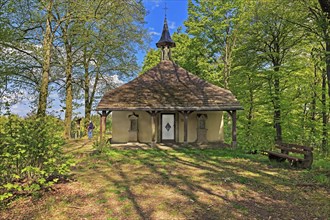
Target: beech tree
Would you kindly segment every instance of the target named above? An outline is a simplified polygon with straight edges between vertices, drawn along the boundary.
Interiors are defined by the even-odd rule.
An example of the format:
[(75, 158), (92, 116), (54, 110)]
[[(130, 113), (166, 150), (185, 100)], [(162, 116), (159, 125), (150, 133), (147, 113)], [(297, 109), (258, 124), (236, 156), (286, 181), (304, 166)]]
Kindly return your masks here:
[[(239, 136), (241, 147), (254, 148), (264, 148), (280, 141), (299, 143), (314, 146), (324, 153), (328, 152), (328, 101), (326, 97), (326, 65), (325, 54), (321, 52), (325, 47), (322, 28), (312, 18), (306, 2), (279, 1), (245, 1), (243, 6), (239, 0), (220, 5), (216, 2), (200, 1), (189, 1), (189, 16), (185, 24), (187, 26), (186, 33), (179, 32), (172, 35), (172, 39), (176, 42), (177, 47), (173, 48), (172, 58), (177, 64), (211, 82), (224, 87), (226, 78), (230, 90), (238, 97), (245, 110), (238, 113)], [(159, 63), (158, 50), (150, 50), (144, 61), (146, 69)], [(315, 6), (319, 7), (318, 2), (314, 0)], [(229, 65), (225, 69), (225, 59)]]
[[(324, 152), (327, 151), (328, 140), (329, 118), (329, 112), (330, 82), (330, 38), (329, 31), (330, 29), (329, 2), (320, 0), (318, 1), (315, 0), (311, 1), (301, 1), (299, 6), (301, 6), (299, 12), (304, 15), (305, 21), (297, 24), (305, 29), (305, 33), (308, 38), (313, 44), (311, 51), (313, 57), (312, 62), (314, 66), (314, 79), (320, 78), (315, 82), (315, 86), (321, 87), (320, 91), (314, 94), (315, 100), (321, 100), (322, 124), (322, 148)], [(313, 110), (317, 102), (313, 100)], [(316, 118), (316, 114), (312, 117), (314, 121)], [(316, 83), (320, 81), (322, 83)], [(321, 93), (321, 95), (317, 94)]]
[(326, 67), (326, 71), (328, 86), (328, 96), (330, 99), (330, 32), (329, 34), (330, 28), (330, 2), (327, 0), (318, 0), (321, 10), (321, 14), (317, 7), (310, 6), (309, 8), (312, 14), (312, 15), (317, 22), (318, 26), (322, 29), (321, 35), (325, 42), (325, 51), (326, 57), (325, 55)]
[[(143, 26), (145, 10), (141, 2), (129, 1), (76, 1), (38, 1), (16, 0), (10, 4), (14, 7), (1, 17), (14, 33), (15, 40), (9, 42), (2, 41), (1, 46), (7, 49), (3, 59), (4, 64), (18, 69), (10, 80), (20, 80), (20, 84), (29, 85), (38, 95), (36, 112), (41, 117), (45, 116), (48, 104), (49, 88), (65, 92), (65, 136), (69, 138), (73, 108), (73, 100), (79, 98), (78, 87), (83, 88), (85, 95), (85, 114), (88, 121), (96, 95), (102, 89), (112, 84), (110, 75), (122, 76), (132, 74), (138, 71), (135, 50), (144, 44), (145, 30)], [(84, 68), (84, 78), (80, 73)]]
[(242, 2), (238, 0), (234, 1), (213, 1), (197, 0), (199, 1), (188, 0), (188, 18), (185, 24), (188, 33), (198, 39), (205, 47), (209, 48), (207, 56), (212, 59), (212, 62), (216, 69), (210, 76), (216, 84), (220, 85), (225, 88), (229, 88), (229, 80), (232, 69), (233, 56), (233, 52), (236, 46), (237, 37), (239, 32), (240, 21)]
[(94, 17), (87, 16), (85, 25), (81, 27), (81, 36), (78, 43), (80, 47), (79, 54), (81, 55), (77, 66), (79, 72), (77, 80), (84, 94), (85, 112), (86, 123), (90, 118), (91, 112), (95, 97), (98, 93), (103, 92), (113, 86), (112, 76), (116, 75), (123, 77), (138, 72), (138, 67), (136, 57), (136, 51), (138, 47), (142, 48), (145, 42), (146, 32), (143, 27), (144, 17), (146, 12), (141, 2), (129, 1), (115, 1), (110, 4), (101, 0), (94, 8)]

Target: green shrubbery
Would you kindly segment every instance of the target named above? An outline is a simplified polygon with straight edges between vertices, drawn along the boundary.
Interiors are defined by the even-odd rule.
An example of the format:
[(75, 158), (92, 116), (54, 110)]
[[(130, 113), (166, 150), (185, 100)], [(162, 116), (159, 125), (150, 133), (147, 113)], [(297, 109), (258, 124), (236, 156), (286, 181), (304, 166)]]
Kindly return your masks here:
[(69, 171), (70, 161), (62, 153), (62, 148), (64, 141), (62, 137), (63, 125), (61, 121), (52, 117), (38, 118), (34, 116), (24, 119), (14, 115), (0, 117), (0, 202), (21, 193), (33, 193), (43, 188), (47, 188), (59, 180), (57, 179)]

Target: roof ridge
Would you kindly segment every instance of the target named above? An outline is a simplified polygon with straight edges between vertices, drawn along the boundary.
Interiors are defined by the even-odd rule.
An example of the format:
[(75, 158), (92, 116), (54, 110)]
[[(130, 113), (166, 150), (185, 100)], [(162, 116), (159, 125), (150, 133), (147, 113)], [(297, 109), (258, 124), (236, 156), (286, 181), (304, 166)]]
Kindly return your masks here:
[(170, 60), (161, 60), (158, 64), (129, 82), (114, 89), (107, 91), (98, 105), (96, 110), (107, 110), (156, 109), (170, 110), (177, 109), (201, 109), (206, 110), (208, 109), (213, 111), (218, 110), (224, 110), (243, 109), (231, 91), (218, 86), (192, 73)]

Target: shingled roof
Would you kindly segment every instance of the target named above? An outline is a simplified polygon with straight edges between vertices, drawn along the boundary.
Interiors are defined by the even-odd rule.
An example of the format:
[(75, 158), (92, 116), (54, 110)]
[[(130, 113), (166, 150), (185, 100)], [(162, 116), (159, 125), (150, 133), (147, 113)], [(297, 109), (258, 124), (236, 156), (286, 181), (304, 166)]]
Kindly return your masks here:
[(174, 41), (173, 41), (169, 32), (167, 21), (166, 17), (165, 17), (163, 29), (162, 34), (160, 39), (156, 44), (157, 47), (160, 48), (166, 46), (171, 47), (175, 47), (176, 45)]
[(139, 110), (150, 111), (183, 110), (188, 111), (205, 110), (209, 111), (224, 110), (238, 110), (243, 109), (235, 97), (230, 91), (214, 85), (190, 73), (169, 60), (163, 60), (158, 65), (131, 81), (121, 86), (107, 92), (103, 97), (99, 103), (96, 110), (100, 111), (104, 110), (119, 111), (124, 110), (135, 111)]

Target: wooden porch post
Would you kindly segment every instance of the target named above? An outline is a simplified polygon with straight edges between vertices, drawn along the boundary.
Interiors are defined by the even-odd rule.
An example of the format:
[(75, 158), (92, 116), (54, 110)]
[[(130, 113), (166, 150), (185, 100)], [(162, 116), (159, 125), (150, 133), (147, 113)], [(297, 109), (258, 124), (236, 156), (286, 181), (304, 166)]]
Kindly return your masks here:
[(98, 115), (102, 116), (100, 118), (100, 141), (102, 142), (105, 137), (106, 129), (106, 122), (107, 116), (112, 112), (110, 111), (102, 111), (102, 113)]
[(188, 144), (188, 113), (186, 112), (183, 113), (184, 121), (184, 144)]
[(156, 143), (156, 121), (157, 111), (150, 111), (148, 112), (151, 117), (151, 121), (152, 137), (152, 143), (150, 144), (155, 145)]
[(184, 144), (188, 144), (188, 116), (193, 112), (189, 111), (182, 111), (181, 114), (183, 115), (184, 121)]
[(103, 130), (102, 122), (103, 124), (102, 116), (103, 118), (103, 110), (101, 114), (99, 113), (98, 113), (100, 116), (100, 141), (102, 141), (103, 133), (102, 128)]

